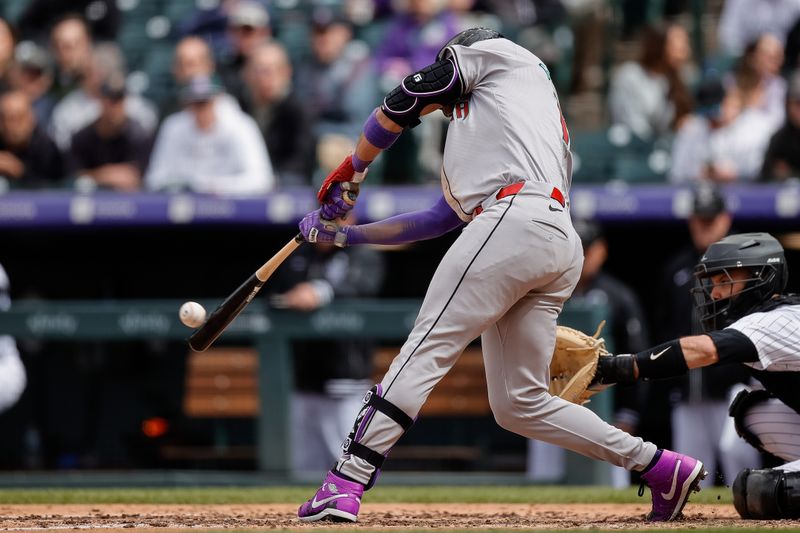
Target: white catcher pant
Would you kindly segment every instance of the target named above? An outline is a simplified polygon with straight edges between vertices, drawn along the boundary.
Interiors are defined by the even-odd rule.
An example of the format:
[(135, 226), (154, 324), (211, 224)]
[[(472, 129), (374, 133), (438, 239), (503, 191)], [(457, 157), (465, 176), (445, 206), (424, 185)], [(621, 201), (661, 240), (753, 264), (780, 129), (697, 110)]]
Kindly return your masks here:
[[(728, 414), (728, 401), (722, 399), (697, 402), (680, 403), (674, 407), (672, 415), (674, 448), (693, 457), (702, 459), (708, 467), (716, 458), (720, 461), (716, 466), (721, 472), (726, 483), (731, 484), (741, 469), (757, 466), (760, 460), (757, 451), (740, 438), (731, 439), (731, 434), (735, 434), (733, 419)], [(705, 487), (714, 485), (713, 476), (709, 476), (700, 483)]]
[[(510, 431), (547, 442), (629, 469), (643, 469), (655, 454), (657, 448), (606, 423), (590, 410), (548, 395), (549, 365), (554, 350), (556, 321), (564, 303), (576, 285), (582, 267), (582, 245), (569, 220), (569, 211), (549, 197), (552, 187), (528, 183), (518, 195), (499, 200), (468, 224), (443, 258), (432, 279), (413, 330), (381, 382), (384, 397), (414, 418), (434, 387), (456, 362), (464, 349), (475, 337), (481, 336), (490, 406), (499, 425)], [(382, 413), (376, 412), (359, 442), (385, 455), (402, 435), (402, 428)], [(339, 459), (338, 470), (356, 480), (367, 483), (374, 468), (358, 457), (345, 454)]]
[[(744, 424), (752, 432), (758, 436), (765, 449), (772, 454), (786, 461), (800, 461), (800, 414), (776, 398), (771, 398), (765, 402), (759, 403), (748, 409), (744, 416)], [(796, 465), (788, 470), (795, 470)]]

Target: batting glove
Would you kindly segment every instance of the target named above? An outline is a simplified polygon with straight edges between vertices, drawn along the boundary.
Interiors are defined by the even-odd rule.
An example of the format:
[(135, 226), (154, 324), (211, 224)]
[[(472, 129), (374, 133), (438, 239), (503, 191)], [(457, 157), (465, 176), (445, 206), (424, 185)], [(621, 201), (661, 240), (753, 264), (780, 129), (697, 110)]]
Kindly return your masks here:
[(359, 191), (359, 184), (352, 182), (337, 182), (330, 188), (325, 201), (321, 208), (322, 217), (326, 219), (331, 220), (342, 218), (354, 207)]
[(345, 247), (347, 243), (347, 236), (346, 231), (331, 220), (325, 218), (321, 215), (322, 209), (319, 209), (307, 214), (300, 222), (299, 227), (300, 231), (307, 242), (314, 243), (323, 243), (334, 244), (340, 247)]

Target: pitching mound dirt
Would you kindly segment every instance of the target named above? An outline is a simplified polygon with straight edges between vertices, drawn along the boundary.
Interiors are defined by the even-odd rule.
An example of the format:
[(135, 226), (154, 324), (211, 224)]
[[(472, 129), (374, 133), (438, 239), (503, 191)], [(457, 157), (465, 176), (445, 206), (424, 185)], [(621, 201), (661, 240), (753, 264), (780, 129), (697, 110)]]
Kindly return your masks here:
[[(442, 528), (448, 529), (481, 528), (547, 529), (560, 528), (582, 528), (627, 529), (657, 527), (693, 528), (714, 527), (800, 528), (800, 521), (742, 521), (730, 505), (708, 505), (688, 504), (682, 520), (670, 523), (649, 524), (643, 521), (649, 506), (629, 504), (395, 504), (367, 503), (363, 507), (357, 527), (373, 529)], [(49, 530), (100, 529), (108, 531), (135, 528), (157, 528), (171, 530), (206, 528), (268, 529), (277, 528), (306, 529), (318, 527), (341, 528), (349, 525), (326, 523), (301, 523), (295, 517), (296, 506), (288, 504), (259, 505), (0, 505), (0, 530)]]

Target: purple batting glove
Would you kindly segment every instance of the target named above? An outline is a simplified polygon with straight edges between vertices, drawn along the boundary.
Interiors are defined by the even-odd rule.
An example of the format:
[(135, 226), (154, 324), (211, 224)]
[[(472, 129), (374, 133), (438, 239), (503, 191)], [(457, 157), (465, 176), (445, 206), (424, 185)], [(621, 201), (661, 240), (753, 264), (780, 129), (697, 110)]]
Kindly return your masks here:
[(314, 243), (327, 243), (342, 247), (346, 246), (347, 235), (345, 231), (334, 222), (321, 216), (322, 208), (307, 214), (300, 222), (299, 227), (300, 231), (307, 242)]
[(359, 190), (359, 184), (352, 182), (337, 182), (331, 188), (327, 195), (325, 203), (321, 207), (322, 218), (329, 220), (343, 218), (353, 208), (356, 201)]

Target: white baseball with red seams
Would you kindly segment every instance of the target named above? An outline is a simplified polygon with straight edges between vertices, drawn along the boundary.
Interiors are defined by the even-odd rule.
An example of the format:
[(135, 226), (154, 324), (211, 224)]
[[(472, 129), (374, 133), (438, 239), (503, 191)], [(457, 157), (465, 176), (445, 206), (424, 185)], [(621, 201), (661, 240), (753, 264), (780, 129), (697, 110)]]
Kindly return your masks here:
[(181, 305), (179, 312), (179, 317), (182, 323), (188, 327), (196, 328), (203, 324), (206, 318), (206, 309), (200, 304), (193, 301), (188, 301)]

